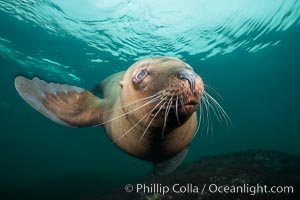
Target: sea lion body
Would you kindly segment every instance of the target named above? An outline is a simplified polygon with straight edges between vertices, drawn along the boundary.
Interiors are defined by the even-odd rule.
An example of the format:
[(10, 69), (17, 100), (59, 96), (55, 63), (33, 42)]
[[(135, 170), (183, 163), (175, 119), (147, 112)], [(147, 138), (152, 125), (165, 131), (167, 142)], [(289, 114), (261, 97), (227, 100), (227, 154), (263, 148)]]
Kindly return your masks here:
[[(96, 86), (93, 90), (94, 94), (84, 89), (73, 86), (49, 83), (36, 78), (30, 80), (23, 77), (16, 77), (15, 84), (17, 90), (24, 100), (45, 116), (58, 123), (69, 126), (76, 127), (103, 125), (107, 134), (115, 145), (125, 152), (140, 159), (150, 161), (157, 164), (157, 174), (171, 173), (183, 160), (187, 152), (187, 148), (194, 136), (197, 125), (197, 116), (195, 112), (199, 105), (201, 97), (204, 91), (204, 85), (202, 79), (193, 70), (190, 66), (177, 58), (163, 57), (155, 57), (141, 60), (133, 64), (127, 71), (117, 73), (107, 78)], [(95, 93), (102, 93), (103, 98), (98, 98)]]

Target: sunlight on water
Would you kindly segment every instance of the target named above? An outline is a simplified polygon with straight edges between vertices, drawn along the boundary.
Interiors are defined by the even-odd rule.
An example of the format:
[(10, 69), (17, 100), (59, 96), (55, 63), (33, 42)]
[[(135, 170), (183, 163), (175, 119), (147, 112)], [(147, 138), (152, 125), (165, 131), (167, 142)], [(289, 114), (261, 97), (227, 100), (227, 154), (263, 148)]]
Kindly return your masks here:
[[(256, 52), (266, 47), (277, 45), (281, 39), (274, 37), (266, 39), (269, 34), (284, 31), (300, 21), (300, 0), (268, 0), (264, 1), (254, 0), (231, 0), (227, 1), (209, 0), (191, 0), (174, 2), (169, 0), (164, 1), (110, 0), (101, 1), (91, 0), (79, 0), (75, 3), (71, 1), (58, 0), (48, 1), (22, 0), (8, 1), (0, 1), (1, 11), (25, 23), (32, 23), (36, 26), (41, 28), (49, 33), (58, 37), (70, 37), (75, 38), (85, 44), (85, 53), (91, 63), (110, 63), (104, 55), (110, 55), (116, 60), (130, 62), (146, 56), (161, 55), (175, 56), (182, 58), (186, 55), (196, 56), (200, 61), (213, 56), (232, 52), (238, 49), (243, 49), (249, 53)], [(81, 80), (61, 62), (51, 61), (47, 58), (42, 59), (35, 54), (27, 55), (6, 42), (6, 37), (0, 40), (1, 49), (0, 53), (6, 57), (16, 61), (20, 64), (26, 66), (36, 66), (54, 74), (59, 74), (62, 78), (67, 80), (71, 78), (75, 81)], [(44, 49), (36, 49), (41, 52)], [(90, 51), (98, 52), (96, 54)]]

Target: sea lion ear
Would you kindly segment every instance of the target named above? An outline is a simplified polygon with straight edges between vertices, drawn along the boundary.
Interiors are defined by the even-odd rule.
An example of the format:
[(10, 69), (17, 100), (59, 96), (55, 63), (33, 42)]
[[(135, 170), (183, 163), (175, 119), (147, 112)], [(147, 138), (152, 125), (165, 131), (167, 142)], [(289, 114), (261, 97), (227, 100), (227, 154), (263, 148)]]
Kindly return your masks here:
[(159, 176), (162, 176), (167, 175), (173, 172), (178, 168), (185, 158), (188, 152), (189, 147), (188, 149), (188, 147), (181, 152), (175, 156), (167, 160), (163, 161), (159, 163), (156, 163), (154, 167), (154, 173)]
[(34, 108), (45, 116), (53, 121), (63, 125), (74, 127), (94, 126), (102, 122), (103, 117), (101, 113), (101, 107), (103, 107), (103, 100), (98, 98), (88, 91), (84, 89), (75, 86), (65, 85), (67, 84), (48, 83), (37, 78), (27, 79), (21, 76), (15, 77), (15, 87), (18, 92), (23, 99)]
[(124, 81), (122, 79), (119, 83), (119, 84), (122, 88), (124, 84)]

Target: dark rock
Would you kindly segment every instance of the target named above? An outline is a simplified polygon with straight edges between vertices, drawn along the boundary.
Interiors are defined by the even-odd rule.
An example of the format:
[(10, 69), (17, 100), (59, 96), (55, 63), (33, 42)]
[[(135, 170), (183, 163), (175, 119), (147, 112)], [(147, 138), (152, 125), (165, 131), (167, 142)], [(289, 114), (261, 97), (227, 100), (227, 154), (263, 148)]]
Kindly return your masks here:
[[(299, 191), (300, 185), (300, 156), (277, 152), (269, 151), (264, 151), (253, 150), (240, 153), (234, 153), (230, 155), (222, 155), (204, 158), (198, 161), (182, 167), (172, 174), (167, 176), (159, 177), (153, 175), (143, 178), (135, 183), (132, 183), (133, 192), (125, 192), (125, 186), (117, 189), (103, 197), (101, 199), (113, 200), (117, 199), (144, 200), (152, 200), (188, 199), (215, 200), (220, 199), (229, 200), (257, 199), (261, 200), (270, 199), (280, 200), (285, 199), (300, 199)], [(231, 192), (215, 192), (209, 191), (215, 189), (215, 185), (220, 186), (227, 186)], [(179, 190), (179, 186), (183, 186), (183, 190), (188, 190), (190, 191), (176, 193), (172, 188), (177, 183), (175, 190)], [(281, 192), (271, 193), (270, 191), (272, 186), (278, 186), (277, 188)], [(145, 190), (142, 189), (137, 192), (138, 184), (145, 184)], [(162, 189), (170, 189), (163, 195)], [(205, 184), (204, 192), (202, 191)], [(260, 194), (257, 190), (261, 190)]]

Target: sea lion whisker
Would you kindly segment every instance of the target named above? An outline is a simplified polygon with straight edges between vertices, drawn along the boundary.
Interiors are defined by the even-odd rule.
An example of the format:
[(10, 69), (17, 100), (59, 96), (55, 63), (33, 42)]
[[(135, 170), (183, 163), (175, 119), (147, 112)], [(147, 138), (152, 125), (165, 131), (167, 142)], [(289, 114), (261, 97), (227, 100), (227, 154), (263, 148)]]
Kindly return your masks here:
[[(195, 131), (192, 139), (194, 139), (194, 138), (197, 134), (200, 128), (200, 126), (202, 122), (202, 107), (201, 102), (202, 98), (200, 101), (200, 103), (199, 108), (200, 106), (199, 111), (199, 118), (196, 129)], [(198, 111), (197, 113), (197, 118), (198, 116)]]
[(118, 138), (115, 140), (111, 142), (114, 143), (115, 143), (124, 137), (129, 133), (142, 121), (146, 118), (145, 122), (146, 121), (147, 121), (151, 114), (164, 100), (161, 100), (155, 107), (144, 115), (137, 123), (128, 130), (122, 135)]
[[(149, 123), (142, 135), (139, 141), (140, 142), (141, 142), (147, 131), (155, 118), (163, 107), (165, 106), (166, 102), (159, 108), (159, 109)], [(165, 98), (167, 98), (166, 96)]]
[(217, 91), (217, 89), (210, 85), (206, 84), (204, 86), (207, 90), (211, 90), (210, 91), (221, 99), (224, 100), (223, 96)]
[[(184, 103), (185, 105), (182, 95), (180, 101), (182, 107), (184, 107)], [(186, 112), (186, 110), (184, 109), (185, 114)]]
[(173, 98), (175, 93), (175, 91), (174, 91), (167, 105), (165, 113), (164, 121), (162, 133), (162, 140), (164, 137), (164, 133), (166, 126), (167, 118), (171, 107)]
[[(201, 126), (200, 137), (201, 139), (202, 135), (202, 134), (204, 130), (204, 124), (205, 126), (204, 122), (205, 124), (204, 119), (204, 102), (203, 104), (204, 99), (202, 98), (200, 99), (199, 112), (199, 123), (198, 121), (199, 126), (198, 128), (199, 130)], [(200, 125), (203, 124), (203, 126)], [(199, 131), (198, 129), (197, 132)]]
[(178, 94), (176, 98), (175, 111), (175, 113), (177, 120), (179, 126), (181, 124), (179, 119), (178, 108)]
[(97, 125), (94, 126), (99, 126), (110, 122), (125, 116), (144, 107), (145, 106), (154, 102), (158, 100), (161, 96), (158, 96), (144, 104), (134, 109), (124, 113), (118, 116), (103, 122)]
[[(164, 99), (160, 99), (162, 100), (158, 103), (157, 104), (149, 113), (149, 115), (147, 112), (146, 116), (147, 114), (148, 116), (146, 120), (144, 121), (147, 121), (149, 117), (153, 114), (153, 110), (154, 112), (156, 108), (163, 102), (164, 102), (164, 101), (167, 97), (167, 96), (163, 98)], [(152, 118), (154, 119), (156, 115)]]
[(132, 102), (123, 106), (113, 109), (102, 111), (104, 112), (100, 112), (100, 114), (102, 113), (111, 112), (117, 110), (122, 109), (135, 104), (146, 100), (149, 99), (156, 97), (160, 95), (159, 92), (162, 92), (160, 91), (158, 92), (153, 95), (149, 96), (145, 98), (140, 99), (134, 102)]
[[(210, 122), (210, 126), (211, 132), (210, 130), (211, 134), (211, 144), (213, 142), (214, 132), (213, 122), (212, 117), (213, 116), (211, 112), (209, 114)], [(211, 107), (209, 100), (210, 99), (207, 99), (208, 109), (210, 109), (210, 105)], [(214, 110), (213, 112), (215, 113)]]
[(210, 99), (212, 101), (216, 108), (220, 112), (223, 119), (222, 118), (222, 122), (224, 120), (226, 124), (227, 130), (232, 124), (232, 123), (228, 115), (224, 109), (222, 107), (211, 95), (206, 92), (203, 93), (209, 98), (207, 99)]
[(224, 115), (217, 104), (215, 103), (216, 101), (217, 100), (213, 101), (215, 99), (211, 99), (213, 98), (206, 92), (204, 92), (204, 95), (208, 101), (209, 105), (213, 110), (216, 115), (216, 116), (218, 119), (219, 123), (222, 123), (219, 121), (223, 121), (222, 118), (223, 117), (224, 119)]
[(206, 133), (204, 141), (205, 140), (206, 140), (208, 136), (209, 130), (211, 127), (210, 121), (211, 119), (209, 109), (209, 107), (207, 103), (207, 99), (203, 96), (202, 97), (204, 101), (203, 100), (204, 107), (206, 110)]
[[(220, 112), (217, 108), (215, 108), (216, 106), (215, 107), (214, 102), (210, 103), (211, 100), (210, 100), (208, 96), (206, 96), (205, 92), (203, 96), (203, 97), (207, 102), (209, 108), (211, 108), (216, 116), (217, 120), (218, 120), (219, 124), (222, 124), (222, 120), (220, 116), (223, 114), (221, 113)], [(215, 110), (217, 109), (217, 111)]]
[(180, 101), (182, 108), (184, 106), (184, 102), (183, 97), (181, 97)]

